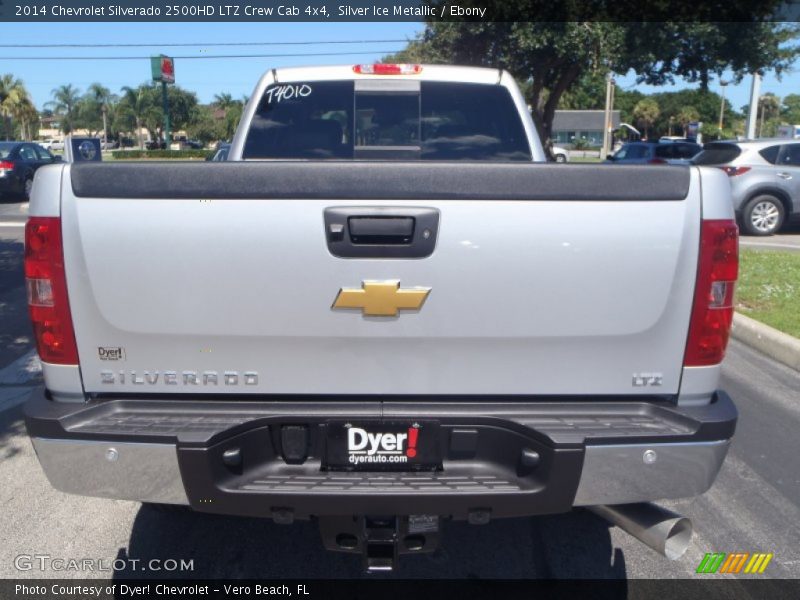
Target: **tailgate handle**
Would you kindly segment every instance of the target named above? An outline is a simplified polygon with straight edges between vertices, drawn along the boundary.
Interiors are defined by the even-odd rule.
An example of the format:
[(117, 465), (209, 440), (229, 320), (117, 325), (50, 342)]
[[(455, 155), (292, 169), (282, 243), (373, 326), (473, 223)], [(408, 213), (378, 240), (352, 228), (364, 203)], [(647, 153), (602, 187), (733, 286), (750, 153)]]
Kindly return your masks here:
[(398, 216), (352, 216), (347, 219), (350, 238), (353, 244), (409, 244), (413, 237), (415, 222), (414, 217)]
[(327, 246), (331, 254), (339, 258), (390, 258), (403, 259), (428, 257), (435, 251), (440, 215), (438, 209), (429, 207), (363, 206), (338, 206), (324, 208), (324, 221)]

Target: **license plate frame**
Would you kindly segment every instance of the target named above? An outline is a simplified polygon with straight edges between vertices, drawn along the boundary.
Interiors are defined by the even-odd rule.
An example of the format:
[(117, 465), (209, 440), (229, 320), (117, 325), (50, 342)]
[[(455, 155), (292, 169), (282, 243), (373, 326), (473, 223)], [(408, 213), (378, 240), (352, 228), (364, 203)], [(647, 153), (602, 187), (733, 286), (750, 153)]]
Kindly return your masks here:
[(442, 470), (442, 465), (439, 422), (429, 420), (372, 420), (367, 419), (355, 421), (332, 420), (326, 424), (325, 445), (323, 468), (327, 470), (412, 472)]

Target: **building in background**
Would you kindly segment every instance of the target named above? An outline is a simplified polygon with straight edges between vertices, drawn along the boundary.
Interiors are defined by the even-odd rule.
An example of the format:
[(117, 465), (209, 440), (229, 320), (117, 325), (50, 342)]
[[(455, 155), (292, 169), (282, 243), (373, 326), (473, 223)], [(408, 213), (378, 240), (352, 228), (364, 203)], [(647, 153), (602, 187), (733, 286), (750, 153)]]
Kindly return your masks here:
[[(604, 110), (556, 110), (553, 123), (552, 137), (554, 144), (589, 147), (599, 147), (603, 144)], [(620, 127), (620, 111), (615, 109), (612, 113), (612, 130)]]

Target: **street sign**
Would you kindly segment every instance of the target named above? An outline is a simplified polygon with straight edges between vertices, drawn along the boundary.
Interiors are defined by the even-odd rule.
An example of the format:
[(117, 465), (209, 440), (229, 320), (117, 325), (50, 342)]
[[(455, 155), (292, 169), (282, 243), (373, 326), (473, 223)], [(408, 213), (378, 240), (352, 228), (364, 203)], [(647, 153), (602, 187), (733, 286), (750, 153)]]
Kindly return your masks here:
[(174, 59), (161, 54), (160, 56), (151, 57), (151, 71), (153, 80), (161, 83), (163, 108), (164, 112), (164, 136), (168, 148), (171, 141), (171, 133), (169, 113), (169, 106), (167, 88), (167, 84), (174, 84), (175, 80)]
[(701, 130), (703, 123), (701, 122), (694, 121), (687, 124), (686, 129), (686, 137), (689, 139), (694, 139), (697, 144), (702, 144), (702, 135)]
[(164, 83), (175, 83), (174, 59), (161, 54), (160, 56), (151, 57), (151, 71), (153, 80)]

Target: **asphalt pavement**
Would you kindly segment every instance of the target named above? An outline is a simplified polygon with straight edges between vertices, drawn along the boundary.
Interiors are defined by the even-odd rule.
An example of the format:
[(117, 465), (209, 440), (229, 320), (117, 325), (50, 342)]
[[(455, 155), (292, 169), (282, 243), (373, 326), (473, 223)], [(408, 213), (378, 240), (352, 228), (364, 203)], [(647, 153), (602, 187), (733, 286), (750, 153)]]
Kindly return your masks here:
[[(800, 373), (783, 366), (733, 340), (723, 367), (722, 387), (730, 393), (741, 412), (738, 429), (722, 471), (711, 490), (697, 498), (662, 503), (694, 519), (695, 535), (688, 553), (673, 563), (583, 509), (563, 515), (525, 519), (497, 520), (482, 526), (445, 522), (442, 546), (435, 554), (401, 558), (401, 570), (390, 577), (417, 578), (654, 578), (697, 577), (695, 570), (706, 552), (772, 552), (774, 557), (762, 578), (800, 578), (800, 469), (797, 436), (800, 426)], [(48, 486), (23, 427), (21, 404), (40, 379), (27, 323), (21, 274), (22, 228), (14, 223), (25, 221), (20, 205), (0, 205), (0, 483), (0, 578), (27, 577), (110, 577), (108, 572), (17, 570), (14, 559), (21, 555), (47, 555), (53, 558), (106, 560), (120, 558), (193, 560), (194, 571), (181, 573), (122, 571), (118, 577), (173, 576), (213, 578), (334, 578), (363, 576), (358, 556), (324, 552), (315, 523), (301, 522), (288, 527), (263, 520), (196, 514), (184, 509), (165, 511), (131, 502), (85, 498), (64, 494)]]
[(774, 236), (761, 237), (751, 236), (742, 236), (740, 239), (740, 245), (745, 248), (753, 248), (780, 251), (800, 252), (800, 223), (792, 223), (785, 226), (779, 234)]
[(27, 312), (22, 274), (22, 264), (24, 248), (24, 227), (27, 216), (27, 203), (12, 202), (0, 202), (0, 369), (22, 356), (32, 348), (31, 330), (27, 318)]

